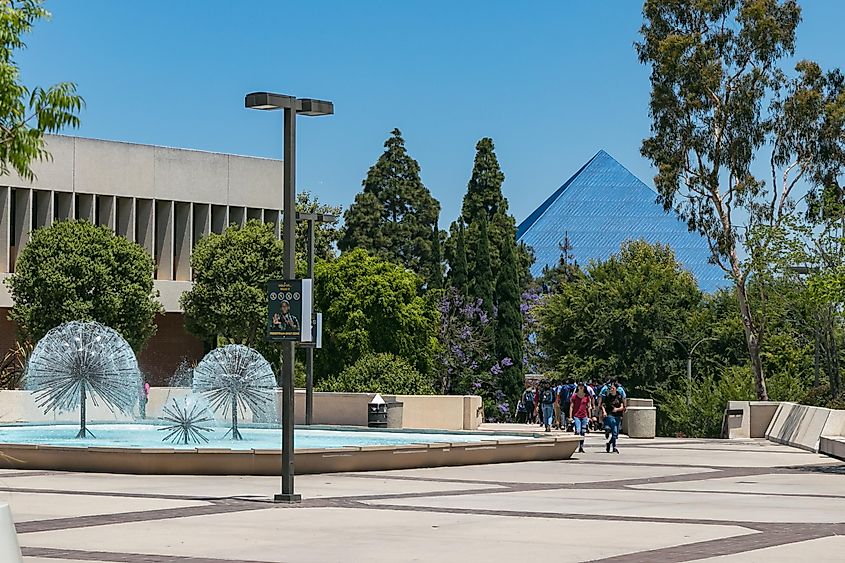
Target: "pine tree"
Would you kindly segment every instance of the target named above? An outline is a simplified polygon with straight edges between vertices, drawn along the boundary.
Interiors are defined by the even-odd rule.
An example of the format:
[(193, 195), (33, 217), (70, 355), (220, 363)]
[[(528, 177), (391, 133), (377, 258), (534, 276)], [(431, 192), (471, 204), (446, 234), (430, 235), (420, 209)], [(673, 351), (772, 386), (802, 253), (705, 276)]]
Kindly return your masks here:
[(473, 272), (473, 276), (470, 282), (470, 296), (475, 299), (480, 299), (482, 302), (482, 306), (489, 318), (493, 318), (494, 304), (494, 279), (491, 264), (486, 215), (482, 215), (479, 221), (479, 234), (476, 240), (475, 254), (476, 258), (475, 268)]
[(523, 317), (520, 309), (521, 299), (517, 271), (515, 239), (505, 241), (502, 251), (502, 265), (496, 281), (496, 295), (497, 315), (495, 335), (495, 348), (498, 360), (503, 364), (503, 370), (500, 377), (502, 390), (508, 398), (515, 402), (524, 387), (524, 379), (522, 363), (523, 352), (522, 333)]
[(420, 275), (430, 284), (437, 275), (438, 268), (433, 268), (434, 253), (432, 232), (437, 230), (440, 205), (421, 181), (419, 163), (408, 155), (399, 129), (394, 129), (391, 136), (384, 144), (386, 150), (369, 170), (361, 191), (344, 215), (345, 229), (338, 245), (341, 251), (362, 248), (379, 257), (402, 265)]
[(469, 287), (467, 259), (464, 233), (463, 220), (459, 218), (457, 222), (453, 226), (455, 245), (454, 257), (450, 262), (449, 279), (451, 287), (455, 288), (461, 295), (467, 296)]

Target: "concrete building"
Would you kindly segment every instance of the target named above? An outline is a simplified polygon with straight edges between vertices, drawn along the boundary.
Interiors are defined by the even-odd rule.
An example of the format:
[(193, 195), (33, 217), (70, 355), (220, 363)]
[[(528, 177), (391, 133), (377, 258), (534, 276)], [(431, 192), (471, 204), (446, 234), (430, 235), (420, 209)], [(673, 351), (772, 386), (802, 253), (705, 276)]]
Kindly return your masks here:
[[(165, 313), (155, 319), (159, 330), (139, 357), (142, 370), (156, 383), (166, 381), (184, 357), (192, 360), (202, 356), (204, 346), (184, 330), (179, 298), (191, 285), (190, 255), (193, 247), (202, 236), (211, 232), (221, 232), (230, 224), (243, 224), (249, 219), (259, 219), (274, 225), (278, 237), (282, 217), (283, 161), (66, 136), (48, 136), (47, 147), (53, 159), (33, 164), (37, 179), (31, 182), (14, 174), (0, 177), (0, 282), (14, 271), (16, 258), (29, 239), (32, 230), (69, 218), (86, 219), (99, 225), (106, 225), (120, 235), (138, 243), (155, 259), (155, 281)], [(0, 348), (4, 352), (15, 344), (15, 327), (7, 318), (13, 300), (5, 284), (0, 284)]]

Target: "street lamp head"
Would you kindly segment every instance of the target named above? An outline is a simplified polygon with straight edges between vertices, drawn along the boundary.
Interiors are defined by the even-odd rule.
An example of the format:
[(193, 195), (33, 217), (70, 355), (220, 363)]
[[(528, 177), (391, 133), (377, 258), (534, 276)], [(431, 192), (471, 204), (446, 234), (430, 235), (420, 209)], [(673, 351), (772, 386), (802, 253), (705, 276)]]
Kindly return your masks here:
[(314, 116), (331, 115), (334, 113), (333, 108), (333, 102), (328, 101), (304, 98), (298, 100), (298, 104), (299, 108), (297, 113), (309, 116)]
[(286, 109), (294, 108), (296, 103), (296, 98), (285, 95), (267, 92), (254, 92), (246, 95), (245, 100), (245, 107), (249, 109), (269, 110)]

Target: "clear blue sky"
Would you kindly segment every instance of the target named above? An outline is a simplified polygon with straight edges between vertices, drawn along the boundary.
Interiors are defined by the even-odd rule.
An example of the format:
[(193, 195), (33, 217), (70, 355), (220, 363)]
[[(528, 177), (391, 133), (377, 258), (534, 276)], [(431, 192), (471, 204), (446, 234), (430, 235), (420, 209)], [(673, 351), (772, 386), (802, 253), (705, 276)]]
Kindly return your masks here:
[[(67, 132), (89, 137), (281, 158), (281, 114), (244, 110), (243, 94), (260, 89), (333, 100), (336, 116), (298, 119), (298, 189), (311, 189), (322, 201), (349, 206), (392, 128), (402, 129), (409, 152), (421, 164), (423, 181), (442, 203), (441, 226), (445, 228), (457, 216), (472, 164), (475, 143), (483, 136), (492, 136), (506, 180), (503, 189), (518, 223), (602, 147), (649, 185), (654, 171), (639, 154), (640, 140), (648, 134), (648, 70), (637, 63), (633, 47), (641, 22), (641, 3), (633, 0), (514, 2), (479, 0), (268, 2), (254, 3), (212, 0), (83, 0), (46, 3), (54, 16), (28, 37), (29, 49), (18, 56), (28, 85), (45, 85), (64, 80), (75, 81), (87, 103), (80, 130)], [(797, 57), (817, 59), (823, 66), (845, 65), (842, 31), (845, 3), (838, 0), (805, 0)]]

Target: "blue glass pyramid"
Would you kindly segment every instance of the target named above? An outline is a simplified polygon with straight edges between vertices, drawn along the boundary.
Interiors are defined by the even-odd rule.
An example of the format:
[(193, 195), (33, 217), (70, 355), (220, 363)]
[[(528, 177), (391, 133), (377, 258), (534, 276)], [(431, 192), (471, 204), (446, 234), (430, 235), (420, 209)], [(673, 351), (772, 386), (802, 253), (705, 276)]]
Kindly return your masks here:
[(531, 270), (534, 276), (540, 276), (544, 267), (557, 265), (561, 254), (559, 246), (567, 233), (572, 247), (572, 253), (580, 266), (586, 266), (590, 260), (605, 260), (618, 251), (622, 242), (632, 239), (642, 239), (652, 243), (668, 244), (674, 251), (678, 259), (694, 275), (702, 290), (710, 292), (729, 284), (719, 267), (709, 263), (710, 252), (706, 240), (698, 234), (689, 232), (686, 225), (673, 214), (664, 212), (662, 205), (656, 201), (657, 194), (602, 149), (517, 227), (517, 238), (534, 249), (536, 260)]

